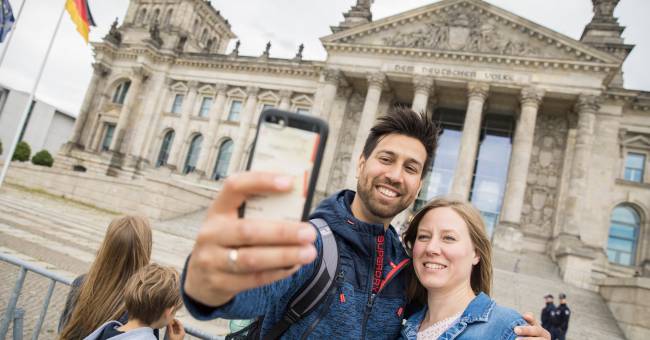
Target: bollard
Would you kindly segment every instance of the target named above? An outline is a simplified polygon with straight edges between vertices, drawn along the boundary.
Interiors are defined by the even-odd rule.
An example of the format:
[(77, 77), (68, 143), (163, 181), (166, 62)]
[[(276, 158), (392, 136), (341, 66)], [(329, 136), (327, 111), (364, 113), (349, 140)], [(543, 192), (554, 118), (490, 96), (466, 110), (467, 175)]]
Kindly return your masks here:
[(23, 338), (23, 330), (24, 310), (21, 308), (16, 308), (14, 313), (13, 324), (13, 340), (22, 340)]

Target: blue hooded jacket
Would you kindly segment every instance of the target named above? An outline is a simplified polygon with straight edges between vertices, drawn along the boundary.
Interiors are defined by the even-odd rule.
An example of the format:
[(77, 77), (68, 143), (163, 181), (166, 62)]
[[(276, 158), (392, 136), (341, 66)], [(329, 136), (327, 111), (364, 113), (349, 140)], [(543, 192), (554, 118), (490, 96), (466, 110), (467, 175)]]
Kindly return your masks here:
[[(317, 339), (395, 339), (399, 337), (406, 300), (406, 273), (403, 269), (410, 262), (393, 226), (384, 231), (382, 224), (369, 224), (356, 219), (351, 212), (351, 204), (355, 193), (345, 189), (324, 200), (309, 218), (323, 218), (329, 225), (336, 237), (340, 260), (339, 269), (330, 303), (323, 303), (284, 333), (282, 339), (299, 339), (305, 337)], [(316, 262), (304, 266), (290, 277), (260, 288), (245, 291), (237, 295), (228, 303), (215, 309), (207, 309), (193, 301), (183, 292), (183, 297), (187, 309), (196, 319), (207, 320), (218, 318), (233, 319), (249, 319), (265, 315), (262, 330), (262, 337), (282, 318), (289, 300), (312, 276)], [(321, 252), (320, 235), (315, 246)]]

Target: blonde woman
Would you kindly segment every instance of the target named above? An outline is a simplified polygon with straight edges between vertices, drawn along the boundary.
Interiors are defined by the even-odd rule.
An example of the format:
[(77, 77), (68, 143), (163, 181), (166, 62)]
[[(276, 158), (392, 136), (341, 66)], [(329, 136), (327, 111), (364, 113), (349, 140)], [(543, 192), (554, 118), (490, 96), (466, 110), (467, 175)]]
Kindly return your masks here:
[(516, 339), (514, 327), (526, 325), (526, 321), (516, 311), (499, 306), (489, 297), (492, 280), (491, 247), (480, 212), (469, 203), (442, 198), (433, 200), (415, 215), (404, 234), (403, 238), (407, 251), (413, 257), (407, 296), (411, 303), (423, 306), (420, 310), (408, 318), (402, 330), (402, 339)]
[(135, 216), (126, 216), (113, 220), (108, 227), (106, 234), (88, 273), (75, 279), (59, 323), (60, 339), (83, 339), (101, 325), (110, 320), (121, 320), (126, 323), (126, 311), (123, 299), (124, 288), (129, 278), (141, 268), (148, 264), (150, 260), (152, 247), (152, 234), (150, 224), (146, 218)]

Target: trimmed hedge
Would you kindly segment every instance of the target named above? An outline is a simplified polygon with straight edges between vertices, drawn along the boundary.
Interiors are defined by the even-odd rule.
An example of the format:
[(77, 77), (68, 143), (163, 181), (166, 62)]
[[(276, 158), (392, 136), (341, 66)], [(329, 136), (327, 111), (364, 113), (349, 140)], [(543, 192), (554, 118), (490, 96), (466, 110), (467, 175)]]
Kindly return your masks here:
[(22, 141), (16, 145), (16, 147), (15, 151), (12, 157), (12, 161), (17, 161), (15, 160), (22, 162), (29, 161), (31, 154), (31, 148), (26, 142)]
[(53, 158), (50, 153), (46, 150), (41, 150), (32, 157), (31, 162), (36, 165), (43, 166), (52, 167), (54, 161)]

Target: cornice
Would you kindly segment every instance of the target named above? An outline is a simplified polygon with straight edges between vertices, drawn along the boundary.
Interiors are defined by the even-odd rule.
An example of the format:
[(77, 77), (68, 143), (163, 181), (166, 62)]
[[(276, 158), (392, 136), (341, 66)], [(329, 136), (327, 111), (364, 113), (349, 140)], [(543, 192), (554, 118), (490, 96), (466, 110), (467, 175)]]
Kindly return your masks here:
[(182, 66), (233, 71), (274, 74), (297, 77), (318, 79), (325, 65), (323, 62), (311, 61), (304, 61), (296, 62), (289, 59), (270, 58), (262, 61), (255, 57), (248, 57), (242, 56), (234, 58), (228, 55), (207, 55), (187, 53), (188, 54), (176, 54), (172, 52), (161, 51), (149, 45), (122, 45), (119, 49), (110, 44), (98, 43), (94, 45), (96, 52), (103, 52), (109, 59), (132, 60), (137, 60), (138, 56), (144, 55), (150, 58), (153, 62), (167, 64)]
[(560, 59), (548, 59), (532, 57), (500, 55), (501, 54), (480, 54), (464, 52), (450, 51), (443, 51), (424, 49), (408, 48), (373, 45), (334, 43), (323, 43), (328, 52), (341, 52), (363, 54), (376, 54), (390, 56), (398, 56), (424, 59), (430, 63), (432, 59), (457, 61), (480, 62), (488, 64), (512, 66), (523, 66), (544, 69), (586, 71), (610, 73), (618, 70), (619, 65), (615, 63), (607, 64), (592, 62), (576, 61)]

